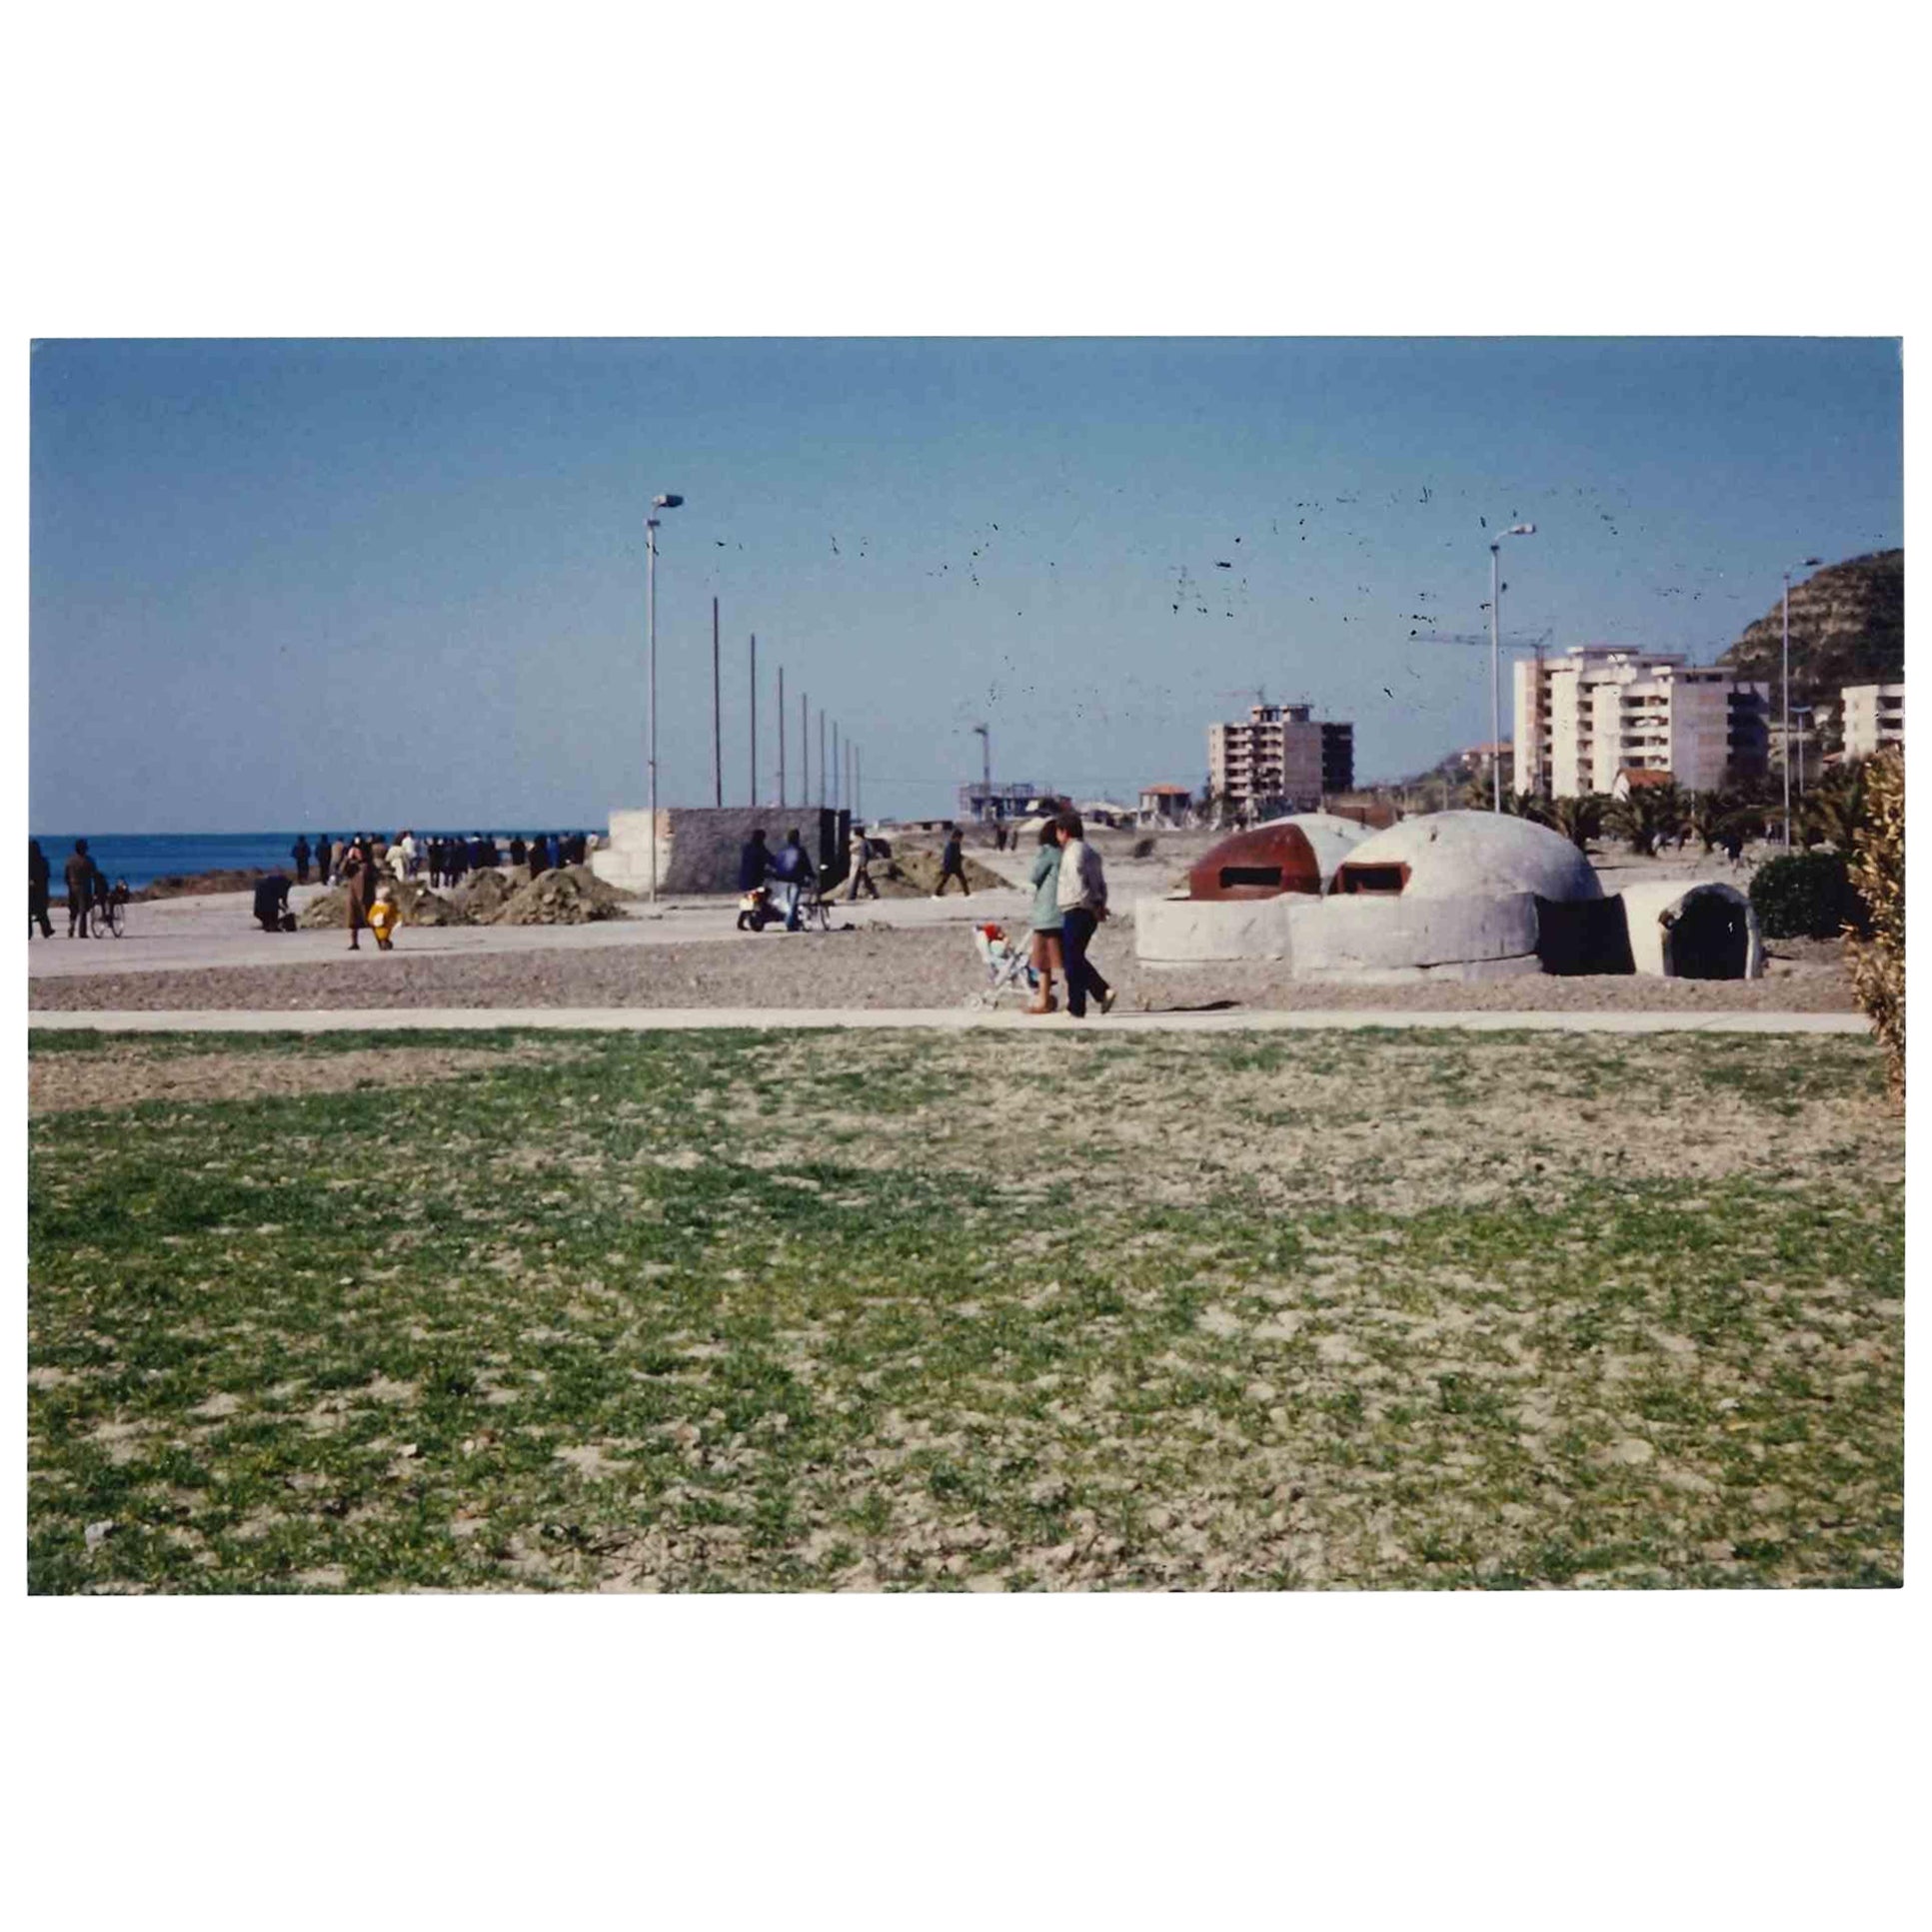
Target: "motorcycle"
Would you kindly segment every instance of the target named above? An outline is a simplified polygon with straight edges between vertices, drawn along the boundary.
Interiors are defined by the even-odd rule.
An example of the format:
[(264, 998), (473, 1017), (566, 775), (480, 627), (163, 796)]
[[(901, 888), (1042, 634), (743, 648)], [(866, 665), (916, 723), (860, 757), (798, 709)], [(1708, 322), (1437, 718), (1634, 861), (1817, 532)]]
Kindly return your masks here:
[(758, 932), (779, 916), (772, 904), (769, 889), (763, 885), (752, 888), (741, 896), (736, 930)]

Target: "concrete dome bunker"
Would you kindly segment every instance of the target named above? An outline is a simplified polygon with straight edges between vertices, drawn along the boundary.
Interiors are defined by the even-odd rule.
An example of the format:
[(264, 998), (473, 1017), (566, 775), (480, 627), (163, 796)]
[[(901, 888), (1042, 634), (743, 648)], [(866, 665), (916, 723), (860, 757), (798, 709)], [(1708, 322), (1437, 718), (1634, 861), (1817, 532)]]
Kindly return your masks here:
[(1604, 899), (1600, 883), (1584, 855), (1562, 836), (1529, 821), (1490, 813), (1460, 811), (1409, 819), (1365, 840), (1341, 862), (1319, 914), (1296, 922), (1292, 958), (1296, 977), (1382, 980), (1418, 977), (1487, 978), (1534, 972), (1629, 972), (1632, 968), (1618, 904)]
[(1333, 815), (1309, 812), (1271, 821), (1217, 842), (1190, 867), (1187, 893), (1139, 899), (1134, 908), (1135, 955), (1145, 964), (1174, 966), (1243, 961), (1287, 961), (1289, 957), (1289, 904), (1316, 905), (1342, 859), (1368, 835), (1359, 824)]

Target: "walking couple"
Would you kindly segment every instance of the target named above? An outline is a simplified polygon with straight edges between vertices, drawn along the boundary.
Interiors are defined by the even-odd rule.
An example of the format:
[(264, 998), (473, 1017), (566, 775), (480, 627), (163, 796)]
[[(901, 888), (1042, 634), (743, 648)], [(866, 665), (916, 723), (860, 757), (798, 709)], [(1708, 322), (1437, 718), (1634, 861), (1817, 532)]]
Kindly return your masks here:
[(1089, 994), (1102, 1014), (1111, 1010), (1116, 994), (1087, 959), (1087, 950), (1097, 925), (1107, 917), (1106, 890), (1100, 856), (1084, 839), (1082, 821), (1069, 809), (1046, 819), (1039, 832), (1039, 847), (1028, 878), (1036, 893), (1031, 918), (1031, 963), (1038, 977), (1038, 991), (1027, 1011), (1041, 1014), (1054, 1010), (1053, 975), (1061, 971), (1066, 983), (1066, 1010), (1069, 1018), (1083, 1019)]

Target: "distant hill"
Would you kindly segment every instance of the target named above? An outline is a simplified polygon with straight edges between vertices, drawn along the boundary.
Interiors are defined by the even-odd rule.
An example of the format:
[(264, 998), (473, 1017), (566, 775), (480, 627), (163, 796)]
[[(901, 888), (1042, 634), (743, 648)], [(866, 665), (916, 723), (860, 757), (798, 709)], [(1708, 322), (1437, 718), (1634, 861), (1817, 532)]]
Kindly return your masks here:
[[(1793, 584), (1790, 594), (1791, 693), (1794, 704), (1833, 703), (1842, 686), (1903, 681), (1904, 672), (1903, 550), (1861, 556), (1820, 570), (1806, 581)], [(1774, 711), (1782, 704), (1780, 683), (1782, 599), (1717, 660), (1745, 678), (1769, 683)]]

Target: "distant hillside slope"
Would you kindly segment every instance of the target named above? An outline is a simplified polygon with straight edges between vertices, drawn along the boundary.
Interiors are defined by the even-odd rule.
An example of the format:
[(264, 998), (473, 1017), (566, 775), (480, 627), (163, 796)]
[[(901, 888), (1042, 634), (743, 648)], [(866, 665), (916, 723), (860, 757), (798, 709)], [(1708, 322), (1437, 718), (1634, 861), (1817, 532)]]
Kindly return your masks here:
[[(1842, 686), (1902, 681), (1904, 674), (1903, 550), (1867, 555), (1818, 570), (1809, 580), (1793, 584), (1790, 595), (1791, 695), (1794, 703), (1833, 702)], [(1781, 704), (1780, 673), (1782, 608), (1781, 599), (1718, 660), (1744, 677), (1769, 682), (1774, 710)]]

